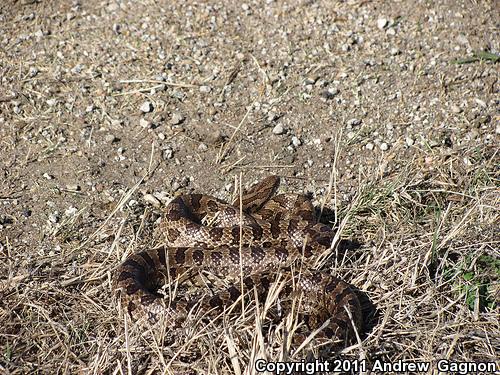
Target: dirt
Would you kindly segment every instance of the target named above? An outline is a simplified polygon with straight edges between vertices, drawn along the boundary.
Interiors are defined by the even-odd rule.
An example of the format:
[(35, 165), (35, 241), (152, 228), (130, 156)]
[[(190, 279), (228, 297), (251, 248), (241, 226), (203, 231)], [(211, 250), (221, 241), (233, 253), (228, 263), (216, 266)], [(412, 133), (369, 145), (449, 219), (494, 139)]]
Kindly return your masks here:
[[(90, 1), (7, 1), (0, 5), (0, 238), (0, 317), (5, 326), (0, 329), (0, 370), (10, 373), (94, 373), (174, 371), (167, 349), (141, 354), (119, 351), (124, 344), (123, 324), (112, 299), (112, 271), (149, 233), (161, 211), (157, 206), (176, 194), (194, 191), (230, 198), (236, 178), (241, 176), (245, 187), (271, 173), (283, 177), (282, 191), (311, 192), (318, 207), (324, 203), (348, 223), (341, 237), (359, 241), (361, 256), (341, 272), (367, 294), (381, 313), (371, 323), (373, 336), (364, 337), (369, 358), (434, 360), (447, 354), (460, 360), (493, 360), (497, 357), (485, 335), (498, 335), (497, 305), (470, 310), (464, 296), (438, 276), (446, 263), (491, 256), (493, 268), (498, 257), (498, 143), (500, 135), (499, 90), (500, 18), (498, 1), (264, 1), (260, 2)], [(466, 323), (484, 325), (487, 333), (469, 332), (453, 343), (455, 332), (438, 331), (431, 346), (409, 349), (408, 343), (425, 337), (392, 338), (382, 319), (398, 313), (384, 307), (384, 294), (399, 286), (373, 280), (365, 266), (368, 252), (399, 248), (419, 276), (411, 281), (421, 288), (431, 282), (447, 295), (437, 310), (456, 300)], [(439, 323), (430, 314), (424, 318), (413, 312), (390, 321), (402, 331)], [(209, 356), (225, 363), (219, 373), (237, 373), (226, 348)], [(498, 301), (498, 277), (490, 272), (485, 285), (497, 287), (487, 301)], [(393, 264), (407, 264), (393, 261), (376, 263), (380, 273), (397, 272)], [(202, 361), (197, 370), (201, 373), (217, 373), (211, 369)], [(250, 372), (249, 359), (243, 357), (240, 364)], [(469, 262), (466, 270), (478, 268), (478, 262)], [(421, 263), (429, 273), (424, 277), (419, 272)], [(409, 237), (418, 242), (412, 252)]]

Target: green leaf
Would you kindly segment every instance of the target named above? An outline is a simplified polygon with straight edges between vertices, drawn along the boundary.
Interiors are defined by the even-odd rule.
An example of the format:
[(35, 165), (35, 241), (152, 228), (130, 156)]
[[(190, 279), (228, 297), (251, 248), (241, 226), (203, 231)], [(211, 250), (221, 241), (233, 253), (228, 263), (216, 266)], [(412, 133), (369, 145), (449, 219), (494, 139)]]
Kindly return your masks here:
[(471, 272), (467, 272), (463, 274), (463, 276), (464, 280), (469, 281), (473, 279), (474, 277), (474, 272), (470, 271)]

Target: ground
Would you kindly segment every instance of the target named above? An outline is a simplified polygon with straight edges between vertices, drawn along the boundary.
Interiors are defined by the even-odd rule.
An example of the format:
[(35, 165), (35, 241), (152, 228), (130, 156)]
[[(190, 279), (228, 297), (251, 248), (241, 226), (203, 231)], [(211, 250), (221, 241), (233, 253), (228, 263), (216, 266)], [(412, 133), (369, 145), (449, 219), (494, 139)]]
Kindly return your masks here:
[[(7, 1), (0, 4), (0, 372), (11, 374), (42, 373), (180, 373), (184, 370), (204, 374), (255, 373), (254, 359), (287, 360), (278, 329), (260, 328), (253, 311), (242, 322), (229, 319), (209, 327), (193, 324), (175, 341), (168, 332), (146, 332), (125, 320), (113, 296), (112, 273), (124, 258), (149, 242), (163, 205), (177, 193), (197, 191), (229, 199), (237, 178), (245, 187), (272, 173), (282, 177), (281, 191), (311, 193), (318, 208), (328, 208), (340, 239), (355, 244), (341, 260), (332, 256), (323, 270), (344, 278), (365, 297), (366, 325), (358, 343), (327, 358), (365, 359), (371, 367), (377, 360), (431, 362), (433, 367), (440, 358), (455, 361), (498, 361), (499, 339), (499, 170), (498, 143), (500, 135), (499, 92), (499, 1), (322, 1), (189, 2), (185, 1)], [(310, 347), (289, 356), (297, 362), (318, 348)]]

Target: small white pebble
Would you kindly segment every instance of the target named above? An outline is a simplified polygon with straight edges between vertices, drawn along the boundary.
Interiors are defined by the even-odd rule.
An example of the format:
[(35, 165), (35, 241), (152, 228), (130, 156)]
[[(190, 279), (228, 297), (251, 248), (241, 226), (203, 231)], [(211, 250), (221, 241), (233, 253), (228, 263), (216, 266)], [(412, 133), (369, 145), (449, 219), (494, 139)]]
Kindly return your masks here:
[(139, 122), (140, 126), (144, 128), (149, 128), (151, 126), (151, 122), (143, 118), (141, 118)]
[(383, 142), (384, 143), (380, 144), (380, 148), (383, 152), (384, 151), (388, 150), (389, 147), (387, 143)]
[(140, 106), (140, 111), (142, 111), (144, 113), (148, 113), (152, 111), (153, 109), (153, 104), (151, 102), (147, 101)]
[(173, 150), (170, 148), (166, 148), (163, 152), (163, 158), (167, 160), (168, 159), (172, 159), (173, 155)]
[(153, 205), (155, 207), (159, 207), (161, 204), (160, 200), (155, 197), (154, 195), (150, 194), (145, 194), (143, 197), (144, 201), (149, 204)]
[(365, 147), (366, 147), (366, 149), (370, 150), (370, 151), (374, 149), (374, 144), (370, 142), (368, 143), (367, 143)]
[(268, 117), (269, 118), (267, 118), (269, 122), (275, 121), (275, 120), (279, 118), (278, 114), (274, 112), (269, 112)]
[(81, 187), (77, 184), (68, 184), (67, 186), (66, 184), (66, 189), (70, 191), (80, 191), (81, 189)]
[(211, 87), (209, 86), (204, 85), (199, 87), (199, 91), (203, 93), (209, 93), (211, 91)]
[(185, 120), (185, 116), (180, 113), (173, 113), (171, 118), (170, 123), (173, 125), (177, 125), (181, 123)]
[(348, 126), (352, 127), (357, 126), (361, 124), (361, 120), (360, 120), (356, 118), (352, 118), (354, 119), (350, 119), (347, 123)]
[(277, 124), (273, 129), (272, 132), (277, 135), (280, 135), (284, 133), (284, 129), (282, 125), (281, 124)]
[(30, 67), (29, 72), (29, 76), (31, 77), (35, 77), (39, 72), (39, 70), (35, 67)]
[(405, 141), (407, 146), (412, 146), (414, 144), (414, 140), (410, 137), (406, 137)]
[(292, 139), (292, 144), (296, 147), (300, 146), (302, 144), (299, 138), (295, 136), (293, 136)]
[(77, 74), (81, 73), (84, 67), (82, 64), (78, 64), (76, 65), (70, 70), (72, 74)]
[(50, 222), (55, 224), (55, 223), (59, 222), (60, 216), (58, 211), (54, 211), (56, 212), (49, 214), (48, 219)]
[(67, 216), (74, 216), (78, 211), (79, 210), (75, 207), (71, 206), (69, 208), (65, 210), (64, 215)]
[(388, 24), (388, 20), (384, 18), (379, 18), (377, 21), (377, 27), (381, 30), (385, 28)]

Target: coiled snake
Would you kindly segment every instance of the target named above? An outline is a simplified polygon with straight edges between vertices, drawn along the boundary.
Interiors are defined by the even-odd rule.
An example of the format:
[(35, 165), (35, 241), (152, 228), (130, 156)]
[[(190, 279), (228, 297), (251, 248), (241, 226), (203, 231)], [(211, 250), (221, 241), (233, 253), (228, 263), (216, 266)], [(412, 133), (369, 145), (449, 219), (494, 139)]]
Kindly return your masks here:
[[(302, 308), (298, 311), (311, 331), (321, 326), (329, 319), (328, 324), (317, 334), (321, 337), (338, 338), (345, 344), (354, 338), (354, 329), (361, 331), (362, 314), (358, 298), (346, 282), (326, 273), (309, 269), (311, 261), (330, 247), (334, 233), (330, 227), (317, 222), (314, 207), (305, 195), (291, 194), (274, 195), (279, 183), (279, 177), (269, 176), (242, 194), (242, 198), (231, 205), (209, 195), (189, 194), (176, 197), (167, 205), (159, 228), (166, 245), (129, 256), (118, 268), (115, 275), (115, 288), (128, 314), (135, 320), (146, 319), (153, 323), (157, 323), (159, 313), (167, 314), (169, 324), (173, 325), (185, 319), (193, 306), (200, 304), (203, 309), (220, 312), (240, 298), (242, 283), (249, 291), (255, 287), (264, 293), (276, 272), (289, 272), (295, 290), (289, 291), (290, 287), (284, 288), (290, 293), (301, 293)], [(175, 300), (169, 301), (157, 292), (158, 286), (168, 281), (180, 280), (188, 273), (207, 271), (233, 283), (229, 288), (201, 301)], [(302, 262), (301, 272), (290, 272), (290, 265)], [(214, 222), (209, 225), (202, 224), (202, 220), (208, 217)], [(302, 341), (304, 337), (298, 337), (297, 341)]]

